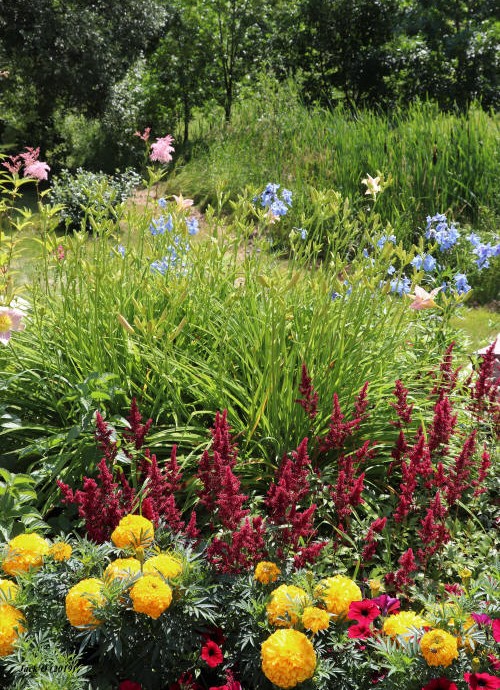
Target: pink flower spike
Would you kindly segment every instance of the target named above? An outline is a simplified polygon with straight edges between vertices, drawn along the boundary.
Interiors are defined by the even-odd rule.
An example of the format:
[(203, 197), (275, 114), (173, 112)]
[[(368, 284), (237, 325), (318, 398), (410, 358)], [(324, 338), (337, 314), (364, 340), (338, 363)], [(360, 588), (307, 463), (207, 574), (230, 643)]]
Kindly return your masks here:
[(151, 129), (150, 127), (146, 127), (143, 133), (139, 132), (141, 131), (136, 131), (133, 135), (138, 137), (145, 142), (149, 140)]
[(25, 167), (23, 175), (25, 177), (30, 177), (41, 181), (48, 179), (48, 173), (50, 169), (49, 165), (45, 162), (39, 161), (34, 161)]
[(0, 307), (0, 342), (7, 346), (13, 331), (24, 331), (25, 325), (22, 321), (24, 314), (18, 310), (6, 307)]
[(438, 306), (433, 299), (442, 288), (441, 286), (434, 289), (429, 293), (420, 286), (415, 286), (415, 295), (407, 295), (414, 300), (409, 306), (415, 310), (421, 310), (436, 307)]
[(150, 158), (151, 161), (157, 161), (161, 163), (169, 163), (172, 159), (171, 153), (175, 150), (172, 146), (173, 138), (170, 134), (162, 138), (157, 138), (156, 142), (151, 145), (151, 149)]

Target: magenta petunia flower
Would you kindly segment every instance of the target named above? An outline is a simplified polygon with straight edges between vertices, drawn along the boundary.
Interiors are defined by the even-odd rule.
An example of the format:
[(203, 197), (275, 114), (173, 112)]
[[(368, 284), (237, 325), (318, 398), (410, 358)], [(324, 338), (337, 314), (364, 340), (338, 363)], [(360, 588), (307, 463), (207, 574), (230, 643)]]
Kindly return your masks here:
[(175, 150), (172, 146), (173, 138), (170, 134), (162, 138), (157, 138), (156, 142), (151, 145), (151, 149), (150, 158), (151, 161), (157, 161), (161, 163), (169, 163), (172, 159), (171, 153)]
[(484, 625), (488, 625), (492, 623), (491, 619), (487, 614), (473, 613), (472, 612), (471, 616), (476, 623), (476, 624), (481, 626)]
[(492, 621), (492, 631), (494, 640), (498, 643), (500, 643), (500, 618), (497, 618)]
[(24, 315), (21, 311), (7, 307), (0, 307), (0, 342), (7, 346), (13, 331), (20, 331), (24, 330), (25, 324), (21, 322)]

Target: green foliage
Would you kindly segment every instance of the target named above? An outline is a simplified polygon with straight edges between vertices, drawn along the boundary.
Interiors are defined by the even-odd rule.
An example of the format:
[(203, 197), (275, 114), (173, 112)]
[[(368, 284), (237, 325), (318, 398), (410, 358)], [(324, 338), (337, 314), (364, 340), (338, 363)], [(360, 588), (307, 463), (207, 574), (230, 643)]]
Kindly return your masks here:
[(21, 532), (31, 529), (43, 529), (46, 525), (36, 507), (37, 500), (36, 481), (34, 477), (22, 474), (13, 474), (0, 466), (0, 525), (3, 538), (10, 538)]
[(116, 217), (116, 207), (120, 206), (132, 193), (140, 181), (140, 177), (133, 169), (129, 169), (122, 173), (116, 173), (112, 176), (101, 173), (94, 173), (78, 168), (74, 175), (68, 170), (63, 170), (59, 176), (53, 178), (49, 196), (52, 204), (61, 206), (60, 217), (68, 229), (74, 230), (84, 228), (88, 230), (93, 230), (97, 220), (103, 220)]
[(88, 667), (82, 665), (80, 655), (74, 652), (68, 652), (53, 638), (51, 630), (40, 629), (32, 634), (22, 638), (14, 652), (4, 666), (6, 672), (12, 681), (8, 688), (12, 690), (59, 690), (63, 688), (67, 690), (89, 690), (90, 686), (89, 682), (86, 678)]

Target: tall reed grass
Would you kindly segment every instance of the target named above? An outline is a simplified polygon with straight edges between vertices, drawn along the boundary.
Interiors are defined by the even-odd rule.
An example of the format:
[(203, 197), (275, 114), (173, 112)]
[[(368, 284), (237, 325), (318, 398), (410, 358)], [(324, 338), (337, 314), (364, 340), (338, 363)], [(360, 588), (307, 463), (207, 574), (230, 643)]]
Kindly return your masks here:
[(191, 160), (179, 166), (171, 184), (207, 203), (215, 204), (222, 191), (232, 199), (246, 186), (261, 186), (271, 181), (280, 183), (295, 193), (291, 222), (300, 224), (301, 218), (310, 217), (313, 204), (310, 193), (311, 186), (319, 190), (337, 190), (357, 211), (368, 205), (361, 179), (380, 171), (393, 180), (377, 203), (383, 222), (391, 222), (399, 239), (412, 240), (424, 225), (426, 216), (446, 212), (460, 222), (481, 223), (482, 216), (488, 222), (499, 213), (498, 172), (499, 117), (473, 105), (467, 113), (442, 113), (434, 103), (415, 103), (407, 109), (396, 109), (388, 114), (362, 110), (355, 114), (341, 107), (331, 111), (303, 105), (293, 84), (280, 85), (264, 77), (252, 90), (251, 96), (236, 106), (231, 126), (220, 127), (204, 113), (194, 130), (197, 135)]

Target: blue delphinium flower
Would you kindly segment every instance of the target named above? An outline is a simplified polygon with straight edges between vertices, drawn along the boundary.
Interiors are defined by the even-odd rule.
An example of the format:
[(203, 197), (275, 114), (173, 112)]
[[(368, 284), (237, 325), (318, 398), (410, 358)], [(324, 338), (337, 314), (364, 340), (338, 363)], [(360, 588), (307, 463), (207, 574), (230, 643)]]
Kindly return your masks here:
[(364, 248), (362, 252), (363, 257), (368, 258), (369, 258), (369, 253), (367, 248)]
[(340, 293), (336, 292), (337, 291), (332, 291), (330, 296), (332, 301), (336, 300), (336, 299), (341, 297)]
[(188, 232), (191, 235), (195, 235), (197, 234), (199, 230), (199, 226), (198, 219), (194, 216), (190, 217), (185, 220), (187, 226)]
[(400, 296), (404, 294), (409, 294), (411, 287), (411, 280), (406, 276), (404, 275), (400, 278), (395, 278), (390, 282), (390, 286), (391, 292), (396, 293)]
[(302, 228), (300, 228), (300, 236), (302, 240), (306, 240), (308, 234), (306, 229)]
[(388, 275), (393, 275), (395, 273), (396, 269), (392, 264), (388, 269), (387, 271)]
[(292, 204), (292, 192), (289, 190), (284, 188), (281, 193), (282, 198), (283, 202), (289, 206), (293, 205)]
[(465, 274), (461, 274), (459, 273), (454, 276), (455, 287), (458, 294), (463, 294), (468, 292), (471, 288), (467, 281), (467, 278)]
[(167, 204), (167, 203), (166, 199), (162, 197), (163, 198), (158, 199), (158, 204), (162, 209), (166, 208)]

